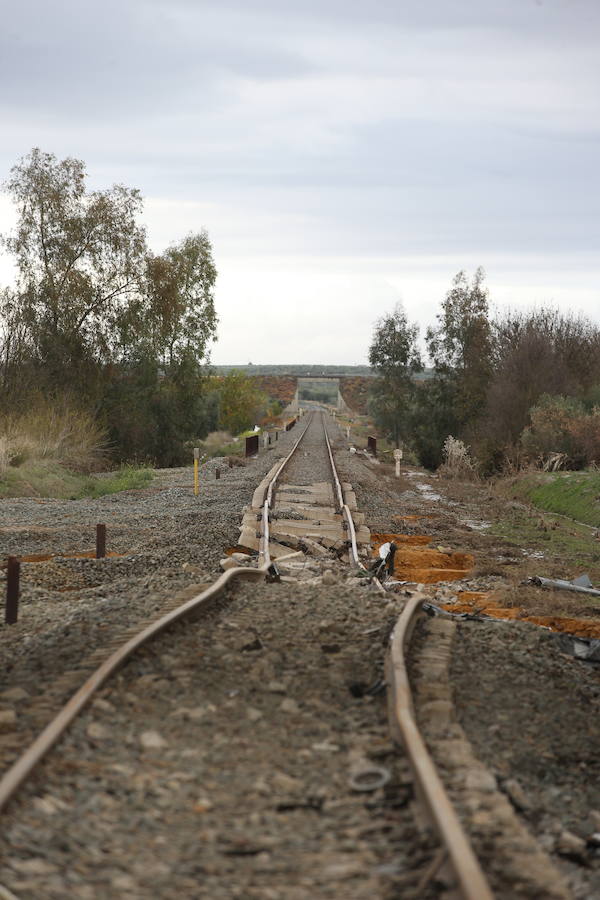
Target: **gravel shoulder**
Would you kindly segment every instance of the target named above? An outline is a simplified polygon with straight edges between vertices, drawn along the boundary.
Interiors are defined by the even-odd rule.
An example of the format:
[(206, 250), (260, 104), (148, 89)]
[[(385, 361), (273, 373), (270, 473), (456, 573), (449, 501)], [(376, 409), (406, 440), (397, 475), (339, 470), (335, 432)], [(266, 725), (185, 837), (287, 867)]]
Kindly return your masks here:
[[(237, 543), (241, 507), (251, 502), (253, 490), (273, 464), (288, 451), (294, 439), (292, 432), (281, 437), (274, 449), (249, 462), (247, 466), (229, 469), (225, 460), (213, 459), (201, 467), (201, 490), (198, 498), (194, 497), (192, 468), (158, 470), (150, 488), (110, 495), (96, 500), (39, 500), (27, 498), (0, 501), (0, 560), (9, 555), (56, 554), (56, 558), (41, 563), (22, 563), (19, 623), (9, 627), (0, 622), (0, 692), (18, 686), (33, 696), (45, 687), (50, 678), (79, 663), (89, 651), (138, 621), (159, 613), (166, 599), (195, 584), (214, 581), (224, 549)], [(120, 555), (100, 560), (64, 558), (60, 554), (87, 552), (94, 547), (96, 522), (107, 523), (107, 550)], [(219, 480), (214, 477), (217, 466), (222, 474)], [(3, 587), (4, 571), (0, 573), (0, 591)]]
[(600, 668), (564, 655), (550, 631), (525, 623), (463, 622), (458, 627), (450, 672), (457, 715), (480, 759), (493, 774), (530, 829), (568, 879), (574, 897), (585, 899), (600, 896), (600, 856), (593, 835), (600, 830), (600, 761), (597, 750), (600, 743)]

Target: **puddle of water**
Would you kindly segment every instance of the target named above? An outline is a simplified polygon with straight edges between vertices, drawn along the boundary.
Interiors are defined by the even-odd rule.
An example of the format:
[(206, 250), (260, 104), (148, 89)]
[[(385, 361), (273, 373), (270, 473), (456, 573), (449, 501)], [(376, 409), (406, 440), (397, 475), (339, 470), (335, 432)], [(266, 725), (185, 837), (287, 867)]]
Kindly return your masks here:
[(474, 520), (468, 519), (464, 519), (463, 523), (472, 529), (479, 531), (483, 531), (491, 527), (491, 523), (486, 521)]
[(441, 495), (434, 491), (429, 484), (424, 484), (416, 483), (415, 486), (418, 490), (422, 492), (426, 499), (431, 500), (442, 500)]

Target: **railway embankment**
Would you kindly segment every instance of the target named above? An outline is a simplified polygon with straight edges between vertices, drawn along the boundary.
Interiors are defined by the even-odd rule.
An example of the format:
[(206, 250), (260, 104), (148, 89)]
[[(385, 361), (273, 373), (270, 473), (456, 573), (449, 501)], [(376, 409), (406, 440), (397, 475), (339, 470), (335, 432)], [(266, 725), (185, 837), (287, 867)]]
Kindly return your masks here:
[[(354, 454), (335, 426), (331, 432), (340, 479), (356, 497), (362, 529), (371, 531), (373, 556), (382, 543), (395, 542), (394, 575), (383, 592), (366, 573), (348, 566), (342, 542), (330, 538), (340, 516), (329, 509), (334, 492), (323, 487), (330, 474), (326, 455), (318, 458), (314, 427), (284, 475), (273, 511), (273, 536), (291, 544), (275, 584), (246, 584), (224, 595), (198, 622), (182, 622), (139, 651), (99, 693), (6, 811), (0, 849), (0, 884), (20, 899), (64, 897), (266, 897), (272, 900), (348, 897), (442, 896), (451, 882), (432, 830), (412, 817), (417, 794), (403, 753), (394, 748), (387, 730), (383, 664), (388, 638), (408, 597), (423, 599), (436, 619), (420, 618), (418, 635), (426, 642), (431, 665), (438, 665), (439, 630), (427, 624), (444, 622), (448, 695), (427, 719), (433, 688), (425, 664), (415, 676), (417, 711), (432, 753), (497, 898), (593, 897), (599, 888), (596, 845), (600, 800), (589, 783), (595, 773), (600, 684), (596, 667), (566, 654), (553, 629), (523, 621), (529, 610), (594, 627), (599, 609), (592, 597), (551, 592), (528, 582), (536, 574), (573, 578), (583, 570), (596, 579), (598, 558), (594, 532), (542, 514), (481, 484), (446, 481), (409, 467), (398, 480), (390, 467)], [(3, 627), (5, 674), (0, 694), (5, 762), (49, 711), (38, 703), (55, 679), (66, 693), (86, 654), (173, 603), (213, 582), (224, 554), (235, 549), (260, 481), (298, 437), (294, 432), (246, 466), (217, 473), (218, 459), (204, 467), (200, 498), (192, 496), (190, 469), (157, 472), (151, 486), (93, 501), (4, 500), (3, 551), (41, 559), (24, 562), (22, 616), (17, 626)], [(110, 557), (101, 561), (84, 557), (96, 521), (106, 521)], [(298, 532), (304, 520), (313, 536), (303, 544)], [(361, 790), (375, 771), (381, 783)], [(448, 737), (456, 759), (444, 758)]]

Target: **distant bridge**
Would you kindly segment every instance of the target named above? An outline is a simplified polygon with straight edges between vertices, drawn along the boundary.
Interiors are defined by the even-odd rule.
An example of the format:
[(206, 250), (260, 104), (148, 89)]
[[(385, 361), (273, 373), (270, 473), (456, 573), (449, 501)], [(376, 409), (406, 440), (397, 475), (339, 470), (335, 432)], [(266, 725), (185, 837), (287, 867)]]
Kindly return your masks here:
[(311, 376), (297, 377), (297, 384), (295, 396), (289, 408), (295, 411), (301, 406), (303, 401), (312, 402), (316, 401), (325, 403), (330, 406), (334, 406), (341, 411), (349, 411), (349, 407), (344, 400), (340, 390), (340, 376)]

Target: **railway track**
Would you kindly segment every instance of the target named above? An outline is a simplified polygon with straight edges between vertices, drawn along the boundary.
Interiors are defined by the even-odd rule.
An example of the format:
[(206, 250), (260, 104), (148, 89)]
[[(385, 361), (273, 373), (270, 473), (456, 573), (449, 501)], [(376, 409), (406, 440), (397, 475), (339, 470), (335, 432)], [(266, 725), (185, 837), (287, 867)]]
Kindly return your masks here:
[[(25, 796), (4, 812), (5, 820), (20, 802), (29, 826), (10, 821), (10, 840), (24, 848), (25, 859), (8, 871), (20, 897), (82, 896), (160, 896), (253, 897), (372, 896), (375, 869), (389, 896), (438, 896), (440, 890), (471, 900), (511, 895), (492, 892), (420, 734), (414, 717), (405, 656), (420, 607), (419, 596), (411, 598), (391, 635), (386, 666), (390, 728), (395, 741), (402, 744), (412, 771), (413, 789), (403, 761), (393, 760), (371, 680), (383, 667), (383, 642), (373, 645), (372, 632), (385, 636), (390, 624), (378, 593), (358, 591), (341, 572), (365, 576), (370, 538), (350, 485), (339, 478), (324, 417), (315, 413), (298, 423), (299, 434), (286, 458), (275, 465), (255, 491), (251, 507), (243, 515), (239, 542), (257, 563), (229, 569), (207, 588), (182, 602), (176, 599), (158, 620), (134, 630), (109, 655), (104, 647), (88, 660), (101, 663), (0, 780), (0, 806), (3, 810), (60, 739), (65, 753), (50, 755)], [(153, 869), (145, 851), (133, 843), (126, 796), (122, 814), (112, 814), (112, 801), (149, 755), (147, 787), (160, 778), (162, 753), (173, 784), (188, 783), (160, 723), (175, 715), (176, 740), (185, 742), (189, 731), (212, 747), (206, 759), (198, 753), (207, 774), (198, 787), (215, 797), (196, 796), (194, 815), (209, 815), (217, 805), (230, 811), (228, 835), (212, 841), (208, 864), (195, 872), (187, 852), (177, 851), (183, 874), (175, 885), (161, 869), (155, 877), (166, 879), (158, 894), (150, 894), (143, 874)], [(34, 848), (33, 836), (49, 832), (42, 815), (66, 828), (78, 778), (61, 793), (61, 780), (80, 766), (102, 781), (108, 833), (118, 821), (127, 829), (128, 857), (143, 860), (132, 876), (110, 870), (106, 880), (98, 873), (98, 860), (82, 866), (83, 875), (65, 879), (59, 865)], [(375, 853), (363, 867), (345, 861), (325, 862), (321, 848), (333, 826), (348, 844), (346, 820), (349, 807), (361, 834), (378, 834)], [(311, 851), (298, 868), (272, 866), (274, 833), (286, 832), (290, 852), (299, 815), (307, 818)], [(415, 837), (405, 797), (415, 789), (438, 838)], [(218, 773), (227, 741), (245, 763), (239, 772), (229, 763), (234, 797)], [(260, 774), (248, 789), (258, 752), (248, 753), (249, 734), (275, 772), (271, 780)], [(239, 882), (220, 890), (232, 871), (221, 859), (262, 859), (263, 867), (235, 871)], [(409, 847), (405, 870), (385, 868), (390, 843)], [(156, 724), (132, 739), (128, 705)], [(334, 710), (336, 740), (321, 739), (322, 718)], [(322, 767), (326, 782), (307, 787), (306, 768)], [(262, 841), (237, 828), (240, 804), (251, 832), (267, 830)], [(363, 784), (380, 773), (371, 806), (364, 803)], [(336, 756), (346, 744), (348, 778), (341, 780)], [(361, 703), (346, 714), (348, 684)], [(325, 875), (315, 882), (302, 870), (317, 865)], [(113, 719), (125, 731), (123, 740), (110, 738)], [(75, 720), (92, 704), (91, 720), (76, 727)], [(193, 624), (196, 618), (209, 615), (209, 631)], [(65, 863), (73, 849), (69, 841), (57, 856)], [(225, 594), (227, 601), (216, 618), (210, 612)], [(204, 725), (217, 719), (223, 740)], [(276, 823), (269, 803), (273, 792), (278, 793)], [(197, 885), (200, 871), (205, 885), (200, 893), (184, 893)], [(302, 692), (292, 697), (295, 681), (312, 700), (304, 703)], [(320, 830), (313, 821), (325, 812), (330, 818)], [(366, 856), (361, 837), (355, 840), (356, 855)], [(117, 783), (97, 774), (115, 770)], [(304, 607), (294, 601), (295, 591), (303, 591)], [(246, 724), (242, 733), (233, 726), (241, 717)], [(39, 894), (39, 877), (51, 886)], [(336, 696), (323, 701), (332, 683)], [(184, 828), (192, 827), (186, 807)], [(192, 746), (184, 758), (196, 760)], [(355, 792), (347, 800), (347, 783)]]

